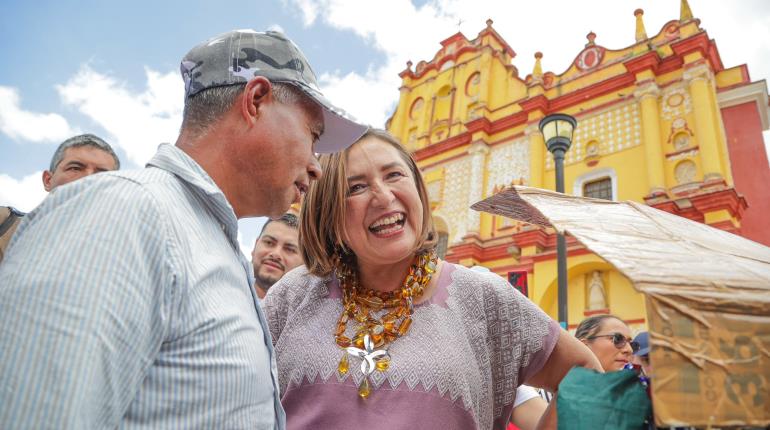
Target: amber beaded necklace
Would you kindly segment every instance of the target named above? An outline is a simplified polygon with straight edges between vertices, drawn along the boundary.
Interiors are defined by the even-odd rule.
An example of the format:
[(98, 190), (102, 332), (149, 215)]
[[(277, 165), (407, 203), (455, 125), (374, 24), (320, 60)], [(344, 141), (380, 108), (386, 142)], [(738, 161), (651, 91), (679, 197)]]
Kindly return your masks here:
[[(369, 375), (376, 370), (382, 372), (388, 369), (390, 362), (390, 356), (387, 350), (390, 344), (407, 333), (412, 323), (413, 301), (421, 296), (436, 270), (437, 264), (437, 257), (434, 249), (420, 254), (416, 257), (400, 289), (388, 292), (377, 291), (363, 288), (359, 283), (357, 273), (346, 265), (338, 265), (335, 271), (343, 294), (343, 311), (339, 317), (334, 335), (336, 344), (344, 351), (337, 367), (341, 377), (349, 371), (349, 354), (362, 359), (361, 368), (364, 377), (359, 385), (358, 395), (365, 400), (371, 394), (371, 386), (369, 382)], [(354, 334), (352, 338), (345, 335), (350, 321), (354, 321)]]

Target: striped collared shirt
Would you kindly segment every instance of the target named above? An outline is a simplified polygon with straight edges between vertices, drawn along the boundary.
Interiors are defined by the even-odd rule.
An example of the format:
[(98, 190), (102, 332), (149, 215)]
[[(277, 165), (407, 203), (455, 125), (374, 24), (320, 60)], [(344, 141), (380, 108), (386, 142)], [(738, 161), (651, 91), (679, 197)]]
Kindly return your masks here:
[(57, 188), (19, 226), (0, 269), (0, 428), (94, 429), (98, 428), (153, 429), (284, 429), (285, 417), (279, 400), (273, 349), (265, 319), (254, 293), (252, 269), (237, 244), (237, 218), (222, 192), (200, 166), (175, 146), (163, 145), (144, 170), (100, 173)]

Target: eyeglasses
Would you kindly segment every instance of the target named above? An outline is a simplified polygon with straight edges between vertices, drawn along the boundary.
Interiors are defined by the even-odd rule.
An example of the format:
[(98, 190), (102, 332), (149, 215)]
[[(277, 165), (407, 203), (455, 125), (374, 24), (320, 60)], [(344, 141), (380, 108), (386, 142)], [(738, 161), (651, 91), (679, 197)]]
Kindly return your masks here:
[(610, 334), (590, 336), (585, 339), (607, 338), (611, 338), (613, 343), (616, 348), (621, 349), (628, 343), (631, 347), (633, 352), (637, 352), (640, 348), (639, 343), (634, 341), (630, 338), (625, 337), (622, 333), (614, 333)]

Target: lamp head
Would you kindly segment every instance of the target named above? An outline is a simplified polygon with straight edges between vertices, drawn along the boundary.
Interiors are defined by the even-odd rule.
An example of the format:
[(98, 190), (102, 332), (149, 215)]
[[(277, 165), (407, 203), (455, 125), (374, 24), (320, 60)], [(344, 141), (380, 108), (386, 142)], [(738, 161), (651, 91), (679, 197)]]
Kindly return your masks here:
[(547, 149), (552, 153), (556, 151), (566, 152), (570, 148), (572, 140), (574, 129), (577, 123), (575, 118), (566, 114), (557, 113), (546, 116), (539, 122), (539, 128), (543, 135)]

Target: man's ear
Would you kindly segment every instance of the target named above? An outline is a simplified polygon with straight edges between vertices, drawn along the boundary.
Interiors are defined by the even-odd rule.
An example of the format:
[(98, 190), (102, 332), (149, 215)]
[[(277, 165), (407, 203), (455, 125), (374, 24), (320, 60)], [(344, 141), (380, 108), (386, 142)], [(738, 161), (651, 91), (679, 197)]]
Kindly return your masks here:
[(47, 170), (45, 170), (42, 175), (42, 179), (45, 191), (50, 192), (51, 190), (51, 183), (52, 173)]
[(261, 76), (257, 76), (246, 84), (241, 101), (241, 113), (244, 119), (252, 124), (258, 117), (265, 104), (272, 101), (272, 85), (268, 79)]

